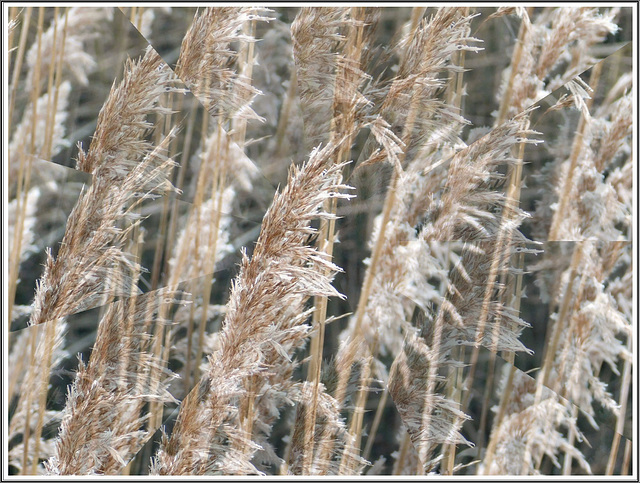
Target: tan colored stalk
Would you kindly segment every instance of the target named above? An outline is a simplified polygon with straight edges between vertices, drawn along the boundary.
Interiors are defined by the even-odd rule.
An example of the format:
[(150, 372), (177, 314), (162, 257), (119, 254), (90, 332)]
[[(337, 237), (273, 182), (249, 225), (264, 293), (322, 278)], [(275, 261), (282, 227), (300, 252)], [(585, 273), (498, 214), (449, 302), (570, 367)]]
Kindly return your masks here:
[[(190, 103), (191, 107), (182, 144), (182, 152), (180, 162), (180, 167), (175, 185), (178, 190), (182, 191), (184, 184), (184, 180), (191, 151), (191, 147), (196, 117), (198, 110), (194, 103)], [(169, 222), (168, 235), (166, 247), (174, 247), (174, 241), (177, 230), (178, 208), (178, 199), (176, 196), (172, 201), (170, 220)], [(169, 273), (169, 257), (166, 257), (163, 273)]]
[(33, 7), (30, 6), (26, 8), (24, 16), (22, 20), (21, 32), (19, 42), (18, 48), (15, 60), (15, 66), (13, 71), (11, 84), (10, 87), (10, 98), (8, 116), (9, 122), (11, 122), (13, 118), (13, 114), (15, 103), (15, 97), (16, 93), (24, 56), (31, 15)]
[(371, 427), (369, 433), (367, 437), (367, 442), (363, 451), (363, 457), (365, 460), (369, 459), (373, 445), (375, 440), (375, 436), (377, 433), (387, 401), (388, 397), (388, 388), (385, 386), (382, 392)]
[[(131, 342), (133, 333), (133, 326), (135, 319), (135, 305), (137, 293), (136, 287), (132, 284), (130, 297), (127, 304), (126, 314), (126, 318), (124, 326), (124, 347), (123, 352), (125, 355), (121, 364), (119, 377), (121, 381), (125, 381), (127, 377), (127, 368), (129, 365), (129, 357), (132, 352)], [(135, 258), (139, 258), (144, 240), (139, 226), (135, 226), (131, 239), (134, 247), (135, 248), (130, 251)], [(126, 476), (130, 475), (133, 457), (121, 471), (120, 474)], [(138, 390), (144, 385), (142, 374), (138, 374), (137, 381)], [(134, 280), (138, 280), (140, 276), (140, 271), (138, 268), (133, 275)]]
[[(30, 409), (32, 404), (32, 396), (34, 396), (30, 390), (27, 395), (26, 406), (26, 412), (23, 439), (23, 452), (22, 469), (21, 473), (25, 475), (28, 465), (28, 461), (30, 437), (30, 421), (31, 413)], [(36, 354), (36, 348), (37, 332), (44, 329), (35, 327), (37, 328), (31, 328), (29, 360), (30, 359), (29, 367), (37, 367), (37, 364), (35, 360)]]
[[(450, 382), (448, 389), (448, 399), (459, 404), (464, 387), (462, 386), (463, 380), (462, 367), (450, 368), (449, 374)], [(456, 445), (452, 443), (448, 443), (443, 445), (442, 453), (444, 457), (442, 468), (442, 474), (449, 475), (454, 475), (456, 451)], [(455, 360), (464, 361), (464, 347), (459, 347), (454, 347), (452, 356)], [(491, 368), (489, 382), (493, 374), (493, 366)], [(481, 423), (479, 434), (482, 435), (482, 425)], [(486, 392), (490, 386), (490, 383), (487, 383)]]
[[(7, 71), (10, 72), (12, 59), (11, 53), (13, 50), (13, 46), (15, 30), (15, 25), (16, 27), (18, 21), (17, 17), (19, 13), (17, 9), (19, 8), (13, 6), (9, 8), (9, 25), (10, 25), (8, 33), (7, 51), (9, 54), (7, 60)], [(13, 27), (10, 26), (13, 25)]]
[[(313, 383), (313, 388), (311, 404), (305, 420), (305, 451), (303, 459), (303, 474), (309, 474), (313, 458), (314, 430), (318, 405), (319, 389), (327, 312), (328, 297), (316, 297), (315, 302), (315, 310), (313, 314), (313, 325), (319, 329), (311, 340), (311, 360), (309, 365), (307, 379)], [(330, 142), (334, 142), (347, 135), (347, 141), (341, 145), (334, 163), (339, 164), (343, 163), (349, 155), (351, 144), (355, 134), (354, 129), (353, 104), (358, 86), (358, 77), (354, 78), (347, 68), (339, 68), (336, 77), (336, 90), (334, 94), (334, 116), (331, 121), (331, 127)], [(359, 69), (364, 46), (363, 25), (354, 25), (345, 47), (345, 62), (354, 62)], [(335, 219), (331, 218), (322, 222), (317, 244), (320, 249), (332, 257), (335, 240)], [(363, 7), (352, 7), (350, 14), (355, 22), (364, 22), (365, 16), (365, 11)], [(336, 212), (337, 200), (333, 198), (325, 201), (325, 210), (332, 215)], [(347, 103), (338, 99), (346, 94), (338, 89), (342, 76), (349, 92), (347, 92)], [(345, 117), (339, 125), (335, 122), (337, 116), (341, 115)]]
[[(46, 123), (47, 128), (45, 134), (45, 140), (42, 150), (41, 157), (48, 160), (50, 156), (50, 149), (53, 132), (55, 113), (57, 109), (58, 91), (56, 90), (53, 100), (50, 94), (48, 98), (46, 117), (47, 122)], [(59, 7), (54, 7), (53, 34), (53, 38), (51, 50), (56, 53), (56, 51), (58, 32), (58, 15)], [(54, 61), (50, 63), (47, 87), (47, 92), (51, 93), (53, 85), (54, 75), (57, 65), (54, 57)], [(63, 49), (65, 40), (63, 38), (62, 43)]]
[[(395, 200), (395, 194), (397, 179), (397, 172), (394, 170), (387, 193), (383, 210), (379, 234), (371, 257), (371, 261), (369, 266), (365, 273), (365, 277), (356, 312), (356, 320), (353, 335), (352, 343), (359, 343), (363, 337), (361, 328), (366, 308), (371, 291), (375, 273), (375, 269), (379, 262), (383, 250), (386, 233), (386, 229)], [(361, 388), (357, 397), (358, 404), (355, 409), (349, 428), (349, 433), (355, 437), (357, 428), (362, 428), (362, 420), (364, 413), (363, 407), (366, 402), (366, 388)], [(344, 400), (349, 374), (346, 370), (345, 373), (339, 375), (338, 385), (336, 391), (336, 398), (341, 404)], [(355, 351), (349, 351), (350, 360), (346, 367), (350, 368), (356, 354)], [(342, 459), (348, 459), (346, 452)], [(366, 361), (365, 365), (369, 365), (371, 361)]]
[(221, 152), (221, 144), (222, 126), (219, 118), (217, 133), (217, 148), (215, 169), (213, 177), (212, 196), (217, 196), (216, 207), (214, 214), (213, 227), (210, 233), (210, 237), (207, 241), (211, 254), (209, 260), (206, 261), (202, 314), (199, 326), (198, 343), (195, 362), (194, 373), (194, 381), (198, 381), (200, 378), (199, 364), (203, 354), (204, 338), (204, 333), (213, 279), (213, 272), (215, 268), (216, 258), (216, 250), (218, 239), (221, 216), (222, 202), (222, 198), (225, 187), (225, 180), (227, 175), (230, 140), (225, 143), (225, 153)]
[[(572, 457), (570, 453), (566, 452), (565, 457), (563, 464), (563, 470), (562, 472), (563, 476), (567, 476), (571, 475), (572, 465)], [(573, 446), (575, 440), (576, 434), (575, 429), (573, 426), (569, 428), (568, 439), (568, 445)], [(578, 409), (574, 404), (571, 409), (571, 416), (574, 420), (578, 415)]]
[(507, 362), (509, 365), (509, 371), (507, 377), (507, 381), (501, 395), (500, 402), (497, 414), (493, 422), (493, 429), (483, 462), (485, 472), (489, 471), (495, 453), (495, 449), (498, 442), (497, 430), (504, 419), (506, 412), (506, 408), (511, 396), (516, 369), (514, 362), (514, 353), (508, 354)]
[[(200, 220), (205, 187), (205, 167), (210, 161), (212, 154), (207, 154), (207, 160), (204, 159), (198, 176), (194, 201), (193, 208), (191, 216), (197, 217), (198, 221), (197, 225), (200, 226)], [(195, 317), (195, 304), (191, 304), (187, 333), (187, 359), (186, 364), (189, 370), (189, 375), (191, 368), (191, 355)], [(206, 148), (206, 134), (208, 130), (209, 117), (205, 108), (203, 115), (201, 130), (201, 148), (204, 152)], [(178, 266), (182, 266), (183, 263), (187, 263), (187, 251), (185, 250), (179, 254)], [(194, 363), (194, 382), (198, 381), (199, 377), (199, 361), (197, 358)], [(199, 253), (200, 237), (199, 230), (195, 235), (195, 253)], [(205, 86), (208, 82), (208, 73), (205, 73)], [(216, 176), (212, 176), (212, 183), (216, 183)], [(174, 282), (178, 281), (174, 274)], [(189, 386), (185, 386), (188, 391)]]
[[(549, 388), (558, 394), (562, 398), (567, 398), (567, 391), (568, 389), (567, 382), (569, 378), (563, 379), (566, 370), (566, 366), (569, 358), (570, 344), (564, 344), (560, 358), (557, 372), (559, 376), (553, 383), (550, 383)], [(578, 326), (577, 318), (572, 315), (577, 313), (583, 300), (584, 286), (589, 274), (587, 270), (583, 270), (577, 292), (573, 302), (573, 306), (570, 310), (568, 317), (569, 317), (568, 335), (570, 336), (576, 333)], [(587, 246), (584, 250), (583, 257), (587, 259), (591, 256), (590, 251), (596, 249), (587, 241)], [(574, 358), (568, 372), (570, 375), (579, 362), (579, 358)], [(553, 362), (558, 365), (557, 353)]]
[(135, 20), (136, 14), (136, 12), (138, 8), (137, 6), (131, 6), (130, 9), (130, 16), (129, 21), (130, 19), (131, 24), (135, 25), (136, 24)]
[(37, 474), (37, 470), (39, 459), (41, 437), (46, 409), (46, 403), (51, 367), (53, 348), (55, 338), (56, 326), (59, 320), (53, 320), (48, 322), (45, 334), (46, 341), (45, 352), (45, 362), (39, 389), (38, 412), (38, 417), (36, 429), (34, 434), (35, 444), (32, 459), (32, 465), (31, 474)]
[[(156, 290), (158, 286), (160, 278), (160, 265), (167, 246), (166, 240), (167, 238), (167, 229), (169, 214), (169, 197), (165, 197), (164, 199), (160, 222), (152, 266), (151, 275), (151, 290)], [(172, 112), (182, 112), (184, 101), (184, 96), (180, 95), (177, 99), (177, 105), (173, 108), (174, 96), (167, 96), (167, 106), (170, 111), (164, 118), (164, 130), (156, 130), (156, 144), (159, 144), (164, 133), (170, 132), (172, 123)], [(174, 143), (170, 146), (169, 157), (172, 158), (177, 155), (177, 143)], [(162, 122), (162, 118), (158, 118), (158, 122)]]
[[(180, 190), (183, 185), (192, 141), (197, 109), (192, 107), (191, 113), (187, 125), (187, 130), (185, 135), (179, 173), (176, 186)], [(194, 322), (194, 314), (195, 308), (193, 303), (190, 307), (190, 313), (187, 336), (188, 346), (187, 350), (185, 387), (190, 388), (191, 362), (191, 347)], [(178, 199), (174, 198), (171, 211), (171, 219), (169, 225), (169, 237), (167, 243), (167, 247), (173, 247), (174, 245), (178, 214)], [(199, 174), (196, 192), (193, 207), (190, 216), (198, 216), (202, 200), (202, 192), (204, 185), (204, 177), (201, 170)], [(169, 286), (173, 286), (180, 282), (176, 272), (171, 271), (169, 265), (169, 258), (167, 256), (164, 267), (164, 273), (169, 274), (167, 282)], [(178, 253), (177, 266), (184, 266), (187, 262), (186, 258), (188, 254), (186, 249)], [(204, 113), (203, 120), (202, 132), (206, 132), (209, 116)], [(199, 232), (195, 234), (196, 253), (198, 249), (199, 239)], [(202, 145), (204, 148), (205, 137), (203, 134), (202, 141)], [(162, 306), (160, 310), (165, 310)]]
[(551, 331), (551, 336), (547, 348), (542, 366), (538, 378), (538, 384), (536, 392), (537, 401), (541, 395), (543, 386), (548, 386), (551, 369), (556, 353), (560, 338), (568, 313), (573, 301), (573, 287), (574, 281), (583, 258), (584, 247), (582, 242), (576, 242), (573, 251), (571, 263), (569, 268), (570, 274), (556, 321), (552, 324)]
[(363, 419), (368, 391), (368, 387), (370, 379), (371, 361), (365, 361), (362, 365), (362, 373), (360, 377), (360, 387), (353, 414), (350, 427), (349, 432), (353, 439), (345, 447), (341, 461), (339, 474), (354, 474), (356, 466), (356, 462), (354, 458), (349, 455), (349, 449), (353, 455), (360, 450), (361, 439), (363, 426)]
[(295, 68), (292, 68), (289, 83), (285, 98), (283, 101), (276, 131), (275, 139), (275, 150), (274, 155), (278, 156), (282, 154), (284, 148), (283, 143), (284, 138), (287, 128), (292, 104), (293, 104), (296, 94), (297, 76), (297, 72)]
[[(431, 348), (438, 359), (440, 352), (440, 348), (443, 334), (444, 310), (439, 310), (434, 324), (433, 339)], [(426, 475), (425, 467), (431, 446), (428, 442), (424, 447), (416, 448), (418, 452), (418, 464), (416, 471), (416, 475)], [(435, 393), (436, 379), (439, 365), (432, 362), (429, 365), (426, 394), (430, 395)], [(421, 428), (429, 429), (432, 419), (432, 413), (433, 409), (427, 396), (423, 404)]]
[[(616, 417), (616, 423), (614, 436), (605, 473), (607, 475), (612, 475), (615, 468), (620, 441), (624, 430), (627, 405), (631, 381), (632, 362), (628, 358), (624, 360), (624, 364), (619, 403), (619, 412)], [(627, 342), (627, 348), (630, 354), (632, 354), (632, 343), (630, 335)], [(623, 472), (628, 467), (628, 463), (623, 463)], [(625, 460), (627, 459), (626, 448), (625, 450)]]
[[(137, 19), (135, 25), (138, 31), (142, 30), (141, 29), (142, 22), (144, 10), (145, 7), (141, 6), (139, 8), (138, 6)], [(133, 7), (131, 8), (135, 8), (137, 7)]]
[[(508, 109), (511, 106), (513, 86), (517, 74), (524, 45), (524, 40), (528, 30), (525, 20), (523, 19), (520, 24), (518, 38), (511, 59), (511, 69), (508, 83), (505, 91), (503, 95), (495, 125), (499, 125), (506, 121)], [(531, 7), (528, 8), (528, 13), (531, 13)]]
[[(7, 340), (7, 346), (11, 348), (11, 326), (13, 306), (15, 301), (15, 293), (17, 286), (17, 281), (19, 264), (19, 260), (14, 269), (10, 270), (9, 277), (8, 325)], [(16, 84), (24, 53), (26, 34), (30, 17), (30, 12), (31, 6), (26, 9), (29, 13), (22, 28), (20, 42), (18, 62), (12, 83), (12, 88)], [(17, 198), (19, 204), (22, 201), (21, 206), (23, 210), (18, 210), (18, 219), (24, 224), (26, 205), (26, 197), (23, 202), (21, 198), (22, 189), (21, 188), (24, 157), (21, 152), (21, 160), (19, 168)], [(19, 246), (17, 244), (17, 233), (14, 233), (13, 247), (17, 250), (12, 253), (12, 261), (19, 257), (22, 241), (20, 235)], [(9, 123), (11, 123), (13, 109), (15, 97), (15, 90), (11, 93), (10, 106)], [(9, 401), (12, 397), (15, 380), (11, 377), (9, 387)], [(14, 29), (10, 29), (9, 48), (11, 48)], [(16, 18), (15, 7), (11, 7), (12, 14), (9, 18)], [(57, 105), (57, 99), (59, 86), (58, 82), (55, 95), (56, 99), (55, 105)], [(9, 184), (13, 181), (9, 179)], [(11, 56), (9, 56), (9, 61), (11, 60)]]
[(633, 447), (632, 441), (626, 438), (621, 473), (621, 475), (624, 476), (628, 475), (629, 470), (631, 467), (631, 462)]
[[(580, 156), (582, 151), (584, 131), (588, 122), (583, 113), (581, 113), (579, 124), (573, 142), (568, 170), (563, 179), (563, 183), (556, 210), (553, 217), (548, 237), (548, 241), (557, 241), (561, 239), (560, 226), (561, 222), (565, 218), (571, 202), (571, 194), (573, 190), (573, 181)], [(604, 62), (599, 62), (593, 67), (590, 78), (591, 88), (596, 91), (602, 68)], [(591, 109), (595, 95), (586, 100), (587, 109)]]
[[(218, 153), (218, 160), (222, 160), (220, 168), (215, 171), (220, 174), (212, 191), (217, 195), (217, 199), (213, 229), (210, 233), (213, 237), (209, 242), (212, 254), (209, 272), (213, 272), (215, 265), (215, 257), (221, 217), (222, 201), (222, 196), (226, 187), (225, 185), (230, 143), (234, 141), (240, 149), (244, 149), (247, 125), (247, 120), (244, 116), (240, 118), (232, 118), (231, 122), (233, 135), (225, 145), (225, 154)], [(255, 376), (250, 379), (248, 386), (248, 397), (246, 402), (245, 411), (240, 411), (240, 424), (244, 426), (245, 434), (252, 436), (255, 406)], [(239, 62), (238, 71), (250, 84), (252, 77), (254, 58), (254, 43), (250, 42), (247, 44), (243, 43), (239, 52)], [(212, 280), (212, 273), (206, 279), (202, 315), (199, 327), (199, 335), (196, 359), (196, 364), (200, 361), (203, 351), (205, 325)], [(252, 20), (242, 26), (243, 32), (251, 38), (255, 36), (256, 21)], [(218, 127), (218, 149), (220, 149), (221, 143), (220, 135), (222, 131), (221, 117), (220, 115)], [(241, 450), (248, 454), (252, 451), (249, 443)], [(194, 380), (198, 380), (199, 369), (196, 365)]]
[[(451, 80), (449, 88), (450, 95), (448, 104), (460, 109), (462, 102), (464, 70), (460, 72), (455, 72)], [(450, 371), (454, 376), (454, 383), (449, 386), (450, 390), (449, 399), (459, 403), (463, 392), (463, 387), (462, 368), (455, 368)], [(443, 450), (445, 457), (446, 466), (444, 474), (453, 475), (453, 471), (455, 463), (456, 444), (445, 444)], [(463, 69), (464, 65), (466, 50), (457, 52), (457, 61), (455, 64)], [(465, 349), (464, 347), (458, 347), (458, 355), (457, 360), (463, 360)], [(469, 15), (469, 7), (464, 7), (462, 16), (466, 17)], [(448, 270), (450, 265), (450, 258), (448, 252), (446, 269)]]
[[(515, 365), (515, 353), (511, 351), (502, 355), (509, 366), (509, 371), (505, 387), (501, 394), (500, 401), (497, 414), (493, 421), (493, 428), (499, 428), (505, 414), (506, 406), (509, 401), (513, 384), (514, 375), (516, 370)], [(492, 460), (497, 442), (494, 430), (490, 437), (489, 442), (483, 463), (485, 468), (489, 468)], [(514, 296), (514, 308), (519, 314), (522, 294), (522, 284), (523, 274), (519, 273), (516, 278), (516, 284)], [(483, 404), (480, 428), (479, 434), (483, 434), (483, 430), (486, 425), (486, 420), (488, 407), (487, 404)], [(490, 358), (491, 359), (490, 366), (493, 374), (494, 361), (496, 356), (495, 352), (491, 351)], [(521, 252), (518, 257), (519, 258), (518, 267), (523, 270), (523, 264), (524, 254)], [(481, 454), (482, 445), (478, 445), (478, 454)], [(488, 401), (488, 389), (485, 393), (485, 401)], [(487, 384), (487, 388), (492, 387), (492, 384)]]
[[(151, 290), (154, 291), (158, 288), (160, 273), (160, 263), (167, 244), (165, 243), (169, 208), (169, 197), (165, 197), (162, 210), (159, 229), (152, 267), (151, 280)], [(153, 336), (157, 342), (154, 345), (154, 356), (164, 363), (168, 360), (168, 354), (170, 330), (165, 330), (159, 323)], [(153, 431), (159, 426), (162, 415), (162, 404), (158, 402), (152, 402), (150, 408), (151, 417), (150, 420), (150, 427)], [(170, 111), (164, 118), (164, 130), (166, 132), (170, 131), (172, 119)], [(150, 376), (152, 391), (158, 390), (155, 381), (155, 369), (152, 368)], [(159, 312), (160, 317), (164, 319), (167, 304), (162, 303)], [(173, 143), (170, 148), (169, 158), (172, 158), (176, 153), (177, 146)], [(160, 144), (163, 133), (160, 129), (155, 132), (157, 139), (156, 144)], [(178, 106), (176, 110), (179, 113), (183, 104), (183, 96), (178, 96)], [(173, 96), (168, 95), (167, 108), (172, 109)], [(174, 278), (170, 282), (170, 286), (175, 287), (179, 281)], [(177, 198), (174, 198), (173, 207), (177, 211)], [(184, 167), (182, 167), (179, 178), (183, 179)], [(166, 334), (164, 343), (159, 342), (162, 338), (162, 333)], [(129, 471), (131, 465), (126, 465), (124, 474)], [(183, 159), (188, 152), (188, 148), (183, 154)], [(139, 22), (141, 22), (141, 13), (140, 11)], [(150, 323), (151, 319), (149, 319), (145, 322)], [(159, 118), (159, 122), (163, 121)], [(176, 188), (180, 189), (180, 185)], [(161, 350), (164, 346), (165, 350)], [(138, 24), (138, 31), (140, 27)]]
[[(168, 213), (169, 198), (165, 196), (164, 200), (156, 246), (152, 271), (151, 286), (152, 291), (157, 289), (160, 275), (159, 271), (160, 261), (165, 250), (165, 245)], [(157, 337), (154, 347), (154, 355), (162, 364), (166, 364), (168, 360), (168, 350), (170, 346), (170, 340), (171, 330), (166, 330), (162, 324), (158, 324), (153, 337)], [(164, 122), (164, 130), (157, 130), (155, 134), (157, 138), (156, 144), (160, 143), (163, 135), (171, 130), (173, 112), (180, 112), (183, 104), (183, 96), (178, 96), (178, 105), (176, 110), (172, 111), (174, 95), (168, 94), (166, 105), (169, 111), (163, 118), (159, 116), (158, 122)], [(152, 402), (150, 408), (150, 427), (153, 431), (161, 424), (162, 402)], [(159, 387), (159, 376), (157, 372), (161, 369), (153, 367), (150, 371), (149, 377), (152, 391), (156, 391)], [(162, 303), (159, 312), (160, 317), (164, 319), (167, 304)], [(170, 146), (169, 157), (173, 158), (178, 147), (174, 144)], [(179, 281), (174, 279), (169, 286), (176, 287)], [(142, 21), (142, 7), (140, 7), (138, 22)], [(164, 343), (160, 342), (162, 337), (164, 333)], [(150, 317), (145, 323), (150, 323)], [(137, 25), (138, 31), (141, 25)]]
[[(36, 136), (37, 100), (39, 96), (40, 74), (41, 39), (43, 31), (44, 11), (44, 7), (39, 7), (37, 38), (37, 63), (36, 61), (32, 97), (33, 112), (32, 117), (34, 121), (32, 126), (26, 171), (24, 182), (24, 196), (22, 205), (22, 209), (18, 209), (18, 217), (12, 250), (12, 255), (10, 273), (14, 274), (16, 278), (10, 279), (9, 296), (10, 301), (14, 299), (17, 281), (17, 274), (19, 267), (19, 256), (22, 239), (24, 220), (26, 216), (26, 209), (27, 195), (30, 184), (31, 170)], [(23, 471), (25, 473), (27, 466), (27, 460), (30, 435), (29, 416), (27, 416), (25, 426), (24, 438)], [(48, 380), (48, 375), (44, 386), (44, 395), (39, 394), (39, 402), (42, 403), (43, 396), (46, 404), (46, 396)], [(39, 430), (36, 435), (36, 447), (39, 443)], [(35, 347), (32, 345), (32, 355), (35, 355)], [(46, 354), (50, 354), (49, 349), (49, 345), (47, 345)], [(39, 422), (44, 415), (42, 412), (39, 416)], [(11, 303), (10, 307), (9, 322), (11, 319)], [(53, 338), (47, 339), (53, 345)], [(40, 408), (43, 413), (43, 405), (40, 403)], [(18, 193), (18, 200), (21, 194), (19, 188)], [(30, 404), (30, 400), (27, 406), (29, 412)], [(49, 369), (49, 363), (45, 366)], [(25, 24), (24, 29), (28, 28)]]
[[(12, 321), (12, 313), (17, 285), (19, 262), (19, 256), (22, 240), (24, 221), (26, 214), (26, 205), (30, 174), (32, 148), (25, 160), (24, 150), (20, 149), (20, 162), (18, 174), (16, 197), (18, 201), (17, 217), (9, 269), (8, 306), (8, 320)], [(9, 110), (9, 123), (12, 118), (19, 75), (21, 70), (30, 18), (31, 14), (31, 7), (28, 7), (23, 22), (19, 47), (12, 80)], [(33, 86), (39, 85), (39, 60), (42, 31), (43, 7), (40, 6), (38, 24), (38, 62), (36, 66), (37, 82)], [(33, 98), (33, 109), (36, 110), (38, 96), (36, 94)], [(35, 134), (32, 129), (31, 147), (33, 147)], [(34, 92), (39, 88), (34, 86)], [(36, 118), (34, 114), (34, 127)]]
[(412, 444), (410, 436), (408, 432), (405, 433), (400, 449), (398, 457), (394, 465), (393, 472), (394, 475), (398, 475), (402, 474), (404, 462), (407, 456), (407, 454)]

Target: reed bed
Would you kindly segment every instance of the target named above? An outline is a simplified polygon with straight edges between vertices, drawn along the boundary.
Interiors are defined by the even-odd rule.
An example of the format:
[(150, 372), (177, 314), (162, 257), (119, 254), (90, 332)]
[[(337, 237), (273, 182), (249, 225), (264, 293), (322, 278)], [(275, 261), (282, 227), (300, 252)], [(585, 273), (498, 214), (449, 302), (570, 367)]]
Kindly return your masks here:
[(4, 349), (7, 444), (3, 474), (38, 477), (72, 475), (146, 476), (247, 475), (349, 476), (638, 475), (633, 455), (635, 320), (633, 264), (635, 167), (633, 145), (632, 7), (238, 7), (6, 7), (9, 73), (7, 182), (9, 275)]

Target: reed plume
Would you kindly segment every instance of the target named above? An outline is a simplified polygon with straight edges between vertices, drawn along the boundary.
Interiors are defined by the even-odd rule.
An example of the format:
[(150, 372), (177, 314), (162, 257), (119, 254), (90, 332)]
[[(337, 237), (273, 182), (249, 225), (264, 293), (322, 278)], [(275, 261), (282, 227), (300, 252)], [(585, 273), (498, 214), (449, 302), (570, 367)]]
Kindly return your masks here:
[(172, 135), (167, 136), (157, 147), (142, 138), (152, 126), (145, 118), (152, 113), (167, 113), (157, 103), (159, 96), (171, 87), (172, 77), (166, 65), (152, 49), (148, 48), (144, 57), (138, 62), (129, 61), (121, 84), (114, 87), (99, 116), (95, 134), (89, 151), (85, 153), (81, 150), (78, 157), (78, 169), (93, 174), (93, 183), (82, 194), (70, 216), (60, 250), (55, 260), (49, 251), (44, 273), (38, 285), (29, 324), (35, 325), (89, 308), (97, 303), (105, 294), (118, 295), (130, 295), (130, 274), (138, 266), (121, 248), (133, 224), (124, 229), (118, 228), (120, 220), (125, 219), (133, 199), (148, 197), (151, 192), (160, 193), (172, 188), (166, 177), (174, 162), (165, 156)]
[(309, 224), (312, 219), (332, 216), (321, 211), (322, 203), (330, 197), (349, 197), (339, 191), (347, 187), (339, 184), (338, 174), (342, 165), (327, 165), (338, 146), (331, 145), (315, 150), (302, 168), (292, 168), (287, 186), (275, 198), (262, 223), (262, 229), (251, 259), (244, 255), (239, 274), (233, 285), (219, 342), (221, 348), (210, 356), (207, 370), (196, 389), (183, 401), (178, 420), (170, 437), (165, 437), (151, 469), (154, 474), (206, 474), (217, 471), (248, 473), (256, 472), (250, 458), (260, 446), (251, 442), (253, 434), (260, 441), (260, 434), (268, 433), (269, 420), (280, 405), (287, 401), (292, 382), (290, 378), (296, 363), (291, 358), (294, 350), (302, 346), (311, 328), (305, 323), (310, 313), (303, 308), (307, 299), (314, 295), (341, 296), (331, 285), (332, 274), (339, 269), (321, 252), (306, 245), (307, 239), (315, 231)]
[[(151, 400), (174, 401), (167, 387), (172, 374), (164, 368), (164, 364), (149, 352), (151, 334), (150, 329), (154, 324), (166, 323), (157, 317), (158, 307), (168, 301), (179, 302), (180, 293), (166, 288), (151, 293), (122, 300), (111, 304), (100, 321), (93, 350), (87, 365), (80, 360), (73, 384), (70, 388), (53, 456), (46, 463), (47, 473), (55, 475), (102, 475), (117, 474), (138, 451), (151, 434), (143, 429), (148, 415), (143, 412), (144, 405)], [(162, 379), (158, 381), (147, 381), (148, 374)]]

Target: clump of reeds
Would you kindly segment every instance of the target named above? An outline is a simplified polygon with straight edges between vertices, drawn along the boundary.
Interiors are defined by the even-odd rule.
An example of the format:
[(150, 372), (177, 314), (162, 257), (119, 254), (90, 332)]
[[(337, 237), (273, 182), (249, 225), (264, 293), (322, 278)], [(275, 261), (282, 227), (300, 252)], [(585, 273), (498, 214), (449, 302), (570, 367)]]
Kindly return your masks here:
[[(10, 83), (9, 114), (9, 323), (28, 319), (28, 328), (9, 333), (9, 464), (12, 472), (28, 475), (315, 475), (515, 475), (626, 474), (631, 466), (630, 411), (633, 365), (633, 210), (632, 87), (626, 26), (628, 8), (309, 7), (212, 7), (202, 8), (11, 8), (9, 14)], [(77, 145), (76, 169), (87, 177), (60, 237), (40, 231), (51, 212), (41, 209), (57, 190), (64, 190), (64, 168), (52, 165)], [(121, 36), (104, 43), (131, 54), (118, 81), (92, 53), (111, 25), (122, 27)], [(107, 79), (94, 131), (84, 98), (102, 90), (75, 95), (75, 88)], [(44, 265), (35, 287), (24, 287), (36, 259)], [(290, 54), (266, 69), (274, 50)], [(510, 59), (507, 69), (492, 62), (493, 57)]]

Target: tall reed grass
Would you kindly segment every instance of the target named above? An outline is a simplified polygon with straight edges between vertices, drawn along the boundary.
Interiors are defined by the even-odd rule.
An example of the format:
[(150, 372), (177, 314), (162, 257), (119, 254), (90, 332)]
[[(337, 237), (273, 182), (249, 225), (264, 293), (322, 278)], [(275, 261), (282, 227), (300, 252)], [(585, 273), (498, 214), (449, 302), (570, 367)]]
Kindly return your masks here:
[(626, 475), (638, 472), (632, 456), (634, 331), (633, 268), (635, 164), (632, 143), (634, 101), (632, 7), (240, 7), (7, 7), (5, 13), (9, 75), (7, 189), (8, 294), (5, 330), (7, 449), (3, 472), (12, 475), (464, 475)]

